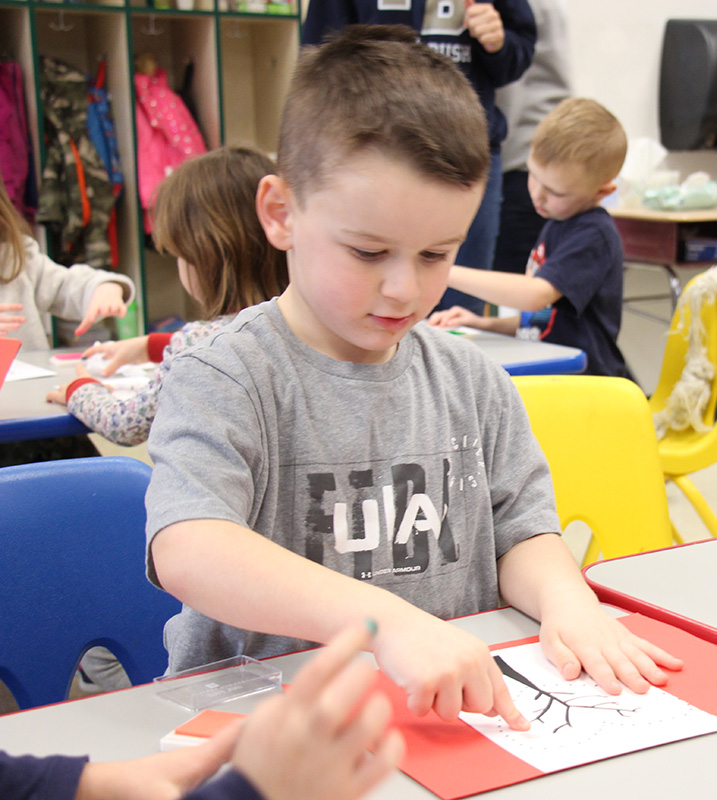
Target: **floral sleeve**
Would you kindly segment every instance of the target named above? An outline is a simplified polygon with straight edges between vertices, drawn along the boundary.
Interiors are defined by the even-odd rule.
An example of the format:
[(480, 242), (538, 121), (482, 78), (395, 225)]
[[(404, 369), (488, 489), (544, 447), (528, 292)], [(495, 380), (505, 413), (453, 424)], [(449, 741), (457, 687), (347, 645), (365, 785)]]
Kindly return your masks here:
[[(74, 391), (68, 401), (68, 410), (87, 426), (110, 441), (120, 445), (130, 446), (141, 444), (147, 440), (150, 428), (155, 416), (161, 382), (168, 372), (175, 357), (197, 343), (207, 335), (227, 323), (230, 318), (225, 316), (208, 322), (191, 322), (172, 335), (169, 345), (164, 349), (164, 357), (146, 386), (134, 396), (126, 400), (117, 399), (102, 383), (87, 383)], [(106, 383), (112, 385), (111, 376)]]

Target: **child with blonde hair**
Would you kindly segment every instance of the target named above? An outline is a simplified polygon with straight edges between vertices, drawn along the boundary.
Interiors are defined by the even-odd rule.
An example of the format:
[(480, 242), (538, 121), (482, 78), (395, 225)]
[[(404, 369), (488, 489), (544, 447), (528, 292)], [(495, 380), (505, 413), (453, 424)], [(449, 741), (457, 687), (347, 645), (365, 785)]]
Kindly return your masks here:
[[(101, 317), (124, 316), (128, 305), (134, 298), (134, 284), (127, 276), (97, 269), (85, 264), (78, 264), (68, 267), (58, 264), (41, 252), (28, 224), (15, 209), (0, 179), (0, 336), (20, 339), (23, 350), (49, 350), (49, 319), (51, 314), (61, 319), (80, 321), (74, 332), (78, 337), (86, 332)], [(5, 443), (0, 450), (0, 467), (58, 459), (97, 456), (98, 452), (87, 436), (67, 436)]]
[(109, 387), (91, 377), (83, 365), (77, 365), (78, 379), (48, 394), (48, 400), (67, 405), (70, 412), (94, 431), (119, 445), (135, 445), (146, 441), (155, 413), (161, 385), (175, 357), (230, 321), (238, 311), (279, 294), (287, 283), (285, 254), (268, 243), (256, 215), (255, 197), (258, 184), (263, 176), (274, 171), (274, 164), (267, 156), (250, 148), (226, 146), (184, 162), (159, 185), (153, 209), (153, 236), (157, 249), (177, 257), (179, 277), (184, 288), (201, 305), (203, 320), (188, 323), (172, 335), (154, 333), (127, 340), (97, 344), (85, 351), (85, 357), (99, 352), (110, 360), (103, 374), (108, 377), (124, 364), (152, 361), (160, 363), (147, 386), (129, 399), (117, 399)]
[(522, 314), (499, 318), (478, 316), (459, 306), (432, 314), (428, 322), (439, 327), (471, 326), (475, 328), (577, 347), (587, 353), (587, 373), (631, 377), (617, 343), (621, 323), (623, 284), (623, 253), (619, 233), (610, 215), (599, 203), (615, 189), (614, 181), (623, 164), (627, 147), (626, 135), (619, 121), (599, 103), (582, 97), (563, 100), (536, 128), (528, 161), (528, 186), (534, 208), (547, 221), (531, 254), (524, 275), (497, 272), (481, 273), (458, 266), (452, 268), (448, 284), (492, 303), (520, 310)]
[(25, 350), (41, 350), (50, 348), (46, 323), (47, 317), (51, 314), (63, 319), (80, 321), (75, 331), (78, 336), (86, 332), (96, 320), (102, 317), (124, 316), (128, 305), (134, 297), (134, 284), (126, 276), (97, 269), (84, 264), (76, 264), (68, 268), (53, 261), (41, 252), (28, 224), (16, 211), (0, 179), (0, 335), (20, 339)]

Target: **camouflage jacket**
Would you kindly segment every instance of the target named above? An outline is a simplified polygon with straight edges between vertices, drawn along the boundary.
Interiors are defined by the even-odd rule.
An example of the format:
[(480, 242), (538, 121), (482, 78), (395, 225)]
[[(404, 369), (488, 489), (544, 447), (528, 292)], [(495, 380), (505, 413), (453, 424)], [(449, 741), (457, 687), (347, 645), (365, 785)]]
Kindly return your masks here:
[(88, 92), (88, 78), (74, 67), (53, 58), (42, 57), (41, 96), (44, 110), (46, 157), (40, 192), (37, 220), (48, 227), (53, 239), (53, 255), (57, 261), (68, 265), (81, 261), (96, 267), (107, 267), (111, 261), (111, 253), (108, 238), (108, 226), (114, 202), (113, 189), (102, 159), (90, 138), (87, 126)]

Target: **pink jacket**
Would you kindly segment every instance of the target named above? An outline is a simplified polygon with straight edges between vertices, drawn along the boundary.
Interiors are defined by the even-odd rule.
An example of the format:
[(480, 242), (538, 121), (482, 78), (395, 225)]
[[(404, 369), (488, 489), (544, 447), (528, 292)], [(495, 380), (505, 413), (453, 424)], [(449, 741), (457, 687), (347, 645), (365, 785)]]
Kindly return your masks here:
[(12, 203), (21, 215), (31, 217), (34, 211), (25, 207), (25, 192), (30, 162), (29, 143), (20, 65), (13, 62), (0, 62), (0, 179), (4, 182), (5, 188)]
[[(206, 152), (206, 147), (198, 127), (182, 99), (168, 87), (166, 72), (158, 67), (152, 76), (137, 72), (134, 76), (136, 95), (136, 118), (138, 145), (138, 186), (141, 204), (144, 210), (149, 208), (154, 190), (163, 179), (176, 167), (189, 157)], [(150, 227), (145, 215), (145, 227), (149, 233)]]

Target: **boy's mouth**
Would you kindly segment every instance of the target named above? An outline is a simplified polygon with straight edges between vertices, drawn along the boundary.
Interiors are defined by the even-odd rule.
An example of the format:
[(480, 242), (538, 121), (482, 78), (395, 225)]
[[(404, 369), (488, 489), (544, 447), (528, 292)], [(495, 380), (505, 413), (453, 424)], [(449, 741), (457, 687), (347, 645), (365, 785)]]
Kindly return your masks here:
[(412, 317), (411, 315), (400, 317), (389, 317), (374, 315), (372, 315), (373, 320), (381, 327), (387, 330), (394, 332), (400, 330), (410, 323)]

